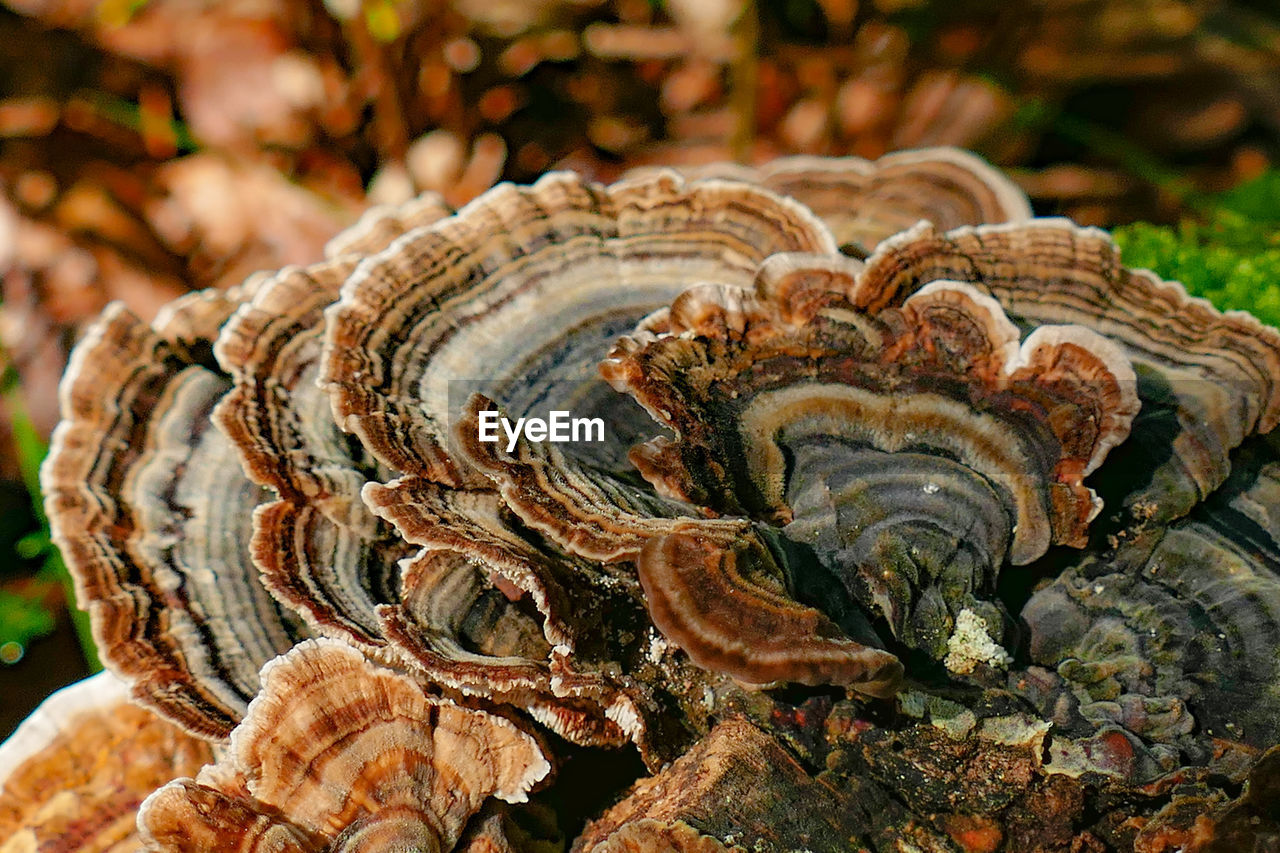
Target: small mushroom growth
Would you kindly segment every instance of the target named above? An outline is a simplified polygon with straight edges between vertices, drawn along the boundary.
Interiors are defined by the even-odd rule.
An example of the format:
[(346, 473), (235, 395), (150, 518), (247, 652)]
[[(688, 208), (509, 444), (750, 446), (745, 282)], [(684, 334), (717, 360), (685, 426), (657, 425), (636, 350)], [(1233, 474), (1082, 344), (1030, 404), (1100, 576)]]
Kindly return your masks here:
[[(1224, 314), (1146, 271), (1126, 269), (1105, 232), (1032, 216), (1024, 196), (1000, 174), (967, 153), (933, 148), (870, 161), (792, 158), (761, 167), (639, 171), (608, 187), (556, 172), (527, 187), (500, 185), (455, 213), (433, 196), (366, 214), (316, 265), (254, 276), (234, 291), (185, 296), (148, 325), (112, 307), (80, 343), (62, 387), (63, 418), (43, 473), (51, 521), (117, 689), (205, 766), (176, 760), (149, 799), (79, 796), (70, 804), (88, 826), (137, 818), (136, 842), (148, 850), (1159, 850), (1268, 849), (1280, 832), (1266, 808), (1280, 732), (1280, 443), (1267, 435), (1280, 420), (1280, 333), (1241, 313)], [(10, 819), (41, 849), (81, 849), (47, 833), (49, 806), (34, 798)], [(51, 766), (85, 737), (25, 749)]]

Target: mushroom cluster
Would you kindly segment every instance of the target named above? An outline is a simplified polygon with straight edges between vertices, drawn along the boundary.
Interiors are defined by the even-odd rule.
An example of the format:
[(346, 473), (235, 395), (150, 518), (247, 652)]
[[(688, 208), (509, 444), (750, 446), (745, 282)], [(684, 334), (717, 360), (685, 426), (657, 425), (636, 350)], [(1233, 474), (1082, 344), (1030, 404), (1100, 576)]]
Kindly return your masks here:
[[(49, 515), (109, 671), (52, 702), (0, 750), (1, 828), (22, 839), (14, 849), (279, 850), (1211, 850), (1275, 844), (1280, 719), (1280, 442), (1280, 333), (1241, 313), (1224, 314), (1147, 271), (1126, 269), (1104, 231), (1034, 217), (1018, 189), (967, 153), (933, 148), (868, 160), (788, 158), (758, 169), (642, 170), (608, 187), (560, 172), (525, 187), (501, 184), (455, 213), (435, 196), (367, 214), (314, 265), (254, 276), (237, 289), (179, 298), (150, 323), (112, 307), (78, 345), (61, 388), (63, 416), (43, 472)], [(74, 753), (102, 765), (92, 780), (62, 767)], [(151, 750), (145, 772), (123, 773), (137, 751)], [(42, 773), (41, 794), (9, 797)]]

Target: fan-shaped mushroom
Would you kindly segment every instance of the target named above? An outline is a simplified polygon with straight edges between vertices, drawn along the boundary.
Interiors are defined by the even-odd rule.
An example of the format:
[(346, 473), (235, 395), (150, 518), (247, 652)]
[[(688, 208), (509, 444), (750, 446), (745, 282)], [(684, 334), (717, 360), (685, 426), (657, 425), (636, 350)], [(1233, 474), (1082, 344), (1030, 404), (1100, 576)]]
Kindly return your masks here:
[[(329, 261), (254, 278), (235, 294), (189, 296), (149, 327), (114, 308), (79, 348), (63, 392), (66, 418), (45, 471), (51, 516), (112, 667), (141, 700), (204, 737), (232, 736), (213, 764), (160, 790), (142, 810), (143, 836), (153, 848), (515, 850), (552, 842), (557, 812), (581, 849), (985, 849), (1111, 849), (1195, 837), (1194, 808), (1233, 820), (1256, 811), (1261, 788), (1228, 803), (1277, 732), (1276, 624), (1280, 621), (1280, 452), (1266, 433), (1280, 418), (1280, 334), (1241, 314), (1224, 315), (1147, 272), (1125, 269), (1105, 234), (1058, 220), (1032, 220), (1018, 191), (971, 156), (937, 150), (864, 161), (789, 160), (753, 171), (643, 172), (607, 188), (562, 172), (529, 187), (500, 186), (451, 216), (433, 197), (374, 213), (332, 244)], [(518, 425), (558, 411), (601, 422), (603, 441), (565, 440)], [(632, 742), (652, 776), (614, 756), (596, 773), (597, 748)], [(565, 772), (544, 796), (553, 756)]]
[(303, 632), (294, 620), (281, 611), (259, 581), (249, 551), (253, 511), (269, 495), (241, 474), (233, 446), (210, 422), (210, 412), (230, 384), (209, 351), (218, 329), (239, 303), (233, 294), (200, 293), (177, 300), (148, 327), (119, 305), (111, 306), (75, 349), (60, 389), (63, 415), (41, 474), (52, 532), (75, 578), (79, 599), (90, 612), (94, 636), (105, 662), (132, 686), (133, 695), (193, 733), (216, 739), (228, 734), (257, 690), (259, 669), (267, 660), (290, 647)]
[(924, 224), (884, 241), (868, 261), (865, 279), (886, 303), (936, 279), (967, 281), (996, 298), (1014, 320), (1028, 324), (1069, 323), (1095, 330), (1119, 345), (1134, 364), (1145, 409), (1133, 441), (1126, 448), (1125, 482), (1117, 485), (1127, 505), (1164, 520), (1178, 518), (1223, 483), (1230, 469), (1229, 453), (1252, 433), (1270, 431), (1280, 419), (1280, 333), (1242, 312), (1219, 313), (1204, 300), (1190, 298), (1179, 284), (1164, 282), (1148, 271), (1126, 269), (1108, 235), (1095, 228), (1081, 228), (1065, 220), (1039, 220), (1030, 224), (961, 228), (944, 234)]
[(157, 851), (248, 849), (363, 851), (394, 849), (451, 850), (461, 837), (467, 822), (491, 796), (507, 802), (525, 802), (531, 789), (552, 771), (538, 741), (508, 719), (427, 695), (414, 680), (369, 662), (361, 653), (337, 640), (307, 640), (263, 669), (263, 689), (232, 736), (227, 752), (193, 779), (179, 779), (158, 790), (142, 806), (138, 820), (147, 849)]
[(374, 463), (334, 426), (327, 398), (316, 386), (323, 331), (323, 310), (337, 298), (340, 287), (364, 255), (381, 250), (400, 235), (446, 216), (450, 211), (438, 197), (425, 195), (397, 209), (375, 208), (329, 246), (330, 260), (305, 268), (288, 268), (262, 283), (221, 329), (214, 348), (220, 365), (231, 375), (233, 385), (215, 408), (214, 419), (239, 452), (250, 479), (275, 491), (279, 499), (258, 509), (254, 517), (253, 554), (267, 587), (319, 633), (337, 635), (366, 648), (383, 644), (375, 607), (395, 600), (395, 562), (409, 551), (364, 508), (359, 491), (374, 472)]
[(129, 701), (129, 685), (107, 671), (68, 686), (46, 699), (0, 747), (0, 837), (5, 839), (0, 848), (6, 851), (124, 851), (137, 849), (136, 813), (140, 804), (155, 788), (178, 776), (190, 774), (213, 758), (210, 745)]
[(1025, 195), (1011, 180), (971, 153), (954, 148), (925, 148), (891, 153), (873, 161), (857, 157), (782, 157), (757, 168), (722, 164), (682, 170), (691, 178), (721, 177), (755, 183), (781, 195), (798, 200), (823, 219), (844, 251), (856, 257), (866, 257), (883, 240), (926, 219), (942, 231), (961, 226), (1022, 221), (1033, 215)]
[(1232, 475), (1211, 499), (1168, 528), (1156, 528), (1127, 541), (1104, 559), (1086, 558), (1035, 593), (1021, 613), (1030, 630), (1030, 652), (1035, 662), (1056, 668), (1078, 704), (1078, 714), (1095, 725), (1116, 723), (1152, 742), (1184, 745), (1198, 737), (1220, 737), (1264, 748), (1280, 740), (1280, 661), (1269, 625), (1280, 623), (1280, 463), (1266, 444), (1255, 442), (1234, 458)]
[[(832, 251), (832, 238), (812, 214), (795, 203), (746, 185), (711, 181), (686, 185), (669, 173), (600, 188), (565, 172), (546, 176), (530, 188), (501, 185), (447, 221), (400, 242), (359, 268), (330, 312), (321, 382), (329, 388), (337, 421), (391, 469), (449, 484), (477, 483), (449, 453), (448, 419), (471, 390), (486, 392), (517, 415), (562, 408), (603, 416), (616, 401), (600, 400), (601, 387), (593, 372), (604, 343), (699, 279), (748, 281), (759, 262), (775, 251)], [(599, 454), (625, 450), (625, 436), (612, 429)]]
[[(861, 661), (844, 672), (823, 665), (816, 671), (763, 663), (805, 645), (794, 631), (753, 617), (779, 609), (812, 621), (785, 593), (831, 613), (850, 637), (874, 636), (854, 601), (879, 610), (897, 635), (942, 657), (960, 607), (981, 608), (1004, 559), (1023, 565), (1041, 556), (1053, 541), (1080, 546), (1098, 503), (1081, 481), (1125, 435), (1137, 407), (1132, 370), (1117, 346), (1080, 327), (1043, 327), (1018, 346), (1018, 333), (994, 301), (965, 285), (935, 281), (892, 309), (866, 314), (858, 306), (877, 299), (851, 262), (780, 254), (763, 265), (752, 293), (726, 286), (688, 290), (634, 337), (622, 339), (601, 369), (614, 387), (628, 392), (677, 437), (661, 437), (632, 450), (632, 460), (662, 496), (781, 524), (784, 542), (803, 546), (775, 559), (759, 546), (743, 551), (712, 540), (734, 529), (729, 523), (655, 518), (649, 508), (620, 505), (609, 488), (583, 486), (531, 450), (512, 457), (473, 441), (464, 445), (474, 464), (495, 478), (512, 509), (571, 551), (595, 559), (637, 559), (651, 614), (661, 629), (698, 660), (752, 682), (782, 680), (851, 682), (877, 694), (893, 687), (882, 654), (873, 666), (842, 640), (819, 643), (834, 627), (814, 622), (802, 631), (829, 654), (841, 647)], [(758, 663), (742, 650), (761, 652)]]
[[(642, 683), (608, 675), (624, 657), (643, 661), (647, 623), (631, 571), (575, 558), (544, 545), (493, 497), (488, 480), (465, 464), (449, 434), (448, 422), (470, 391), (485, 390), (518, 415), (562, 409), (606, 421), (605, 442), (582, 447), (584, 460), (616, 470), (626, 467), (625, 452), (645, 419), (639, 409), (622, 407), (594, 370), (612, 338), (698, 280), (748, 281), (756, 264), (774, 250), (834, 251), (834, 242), (818, 220), (794, 203), (753, 187), (714, 181), (686, 184), (668, 173), (601, 188), (561, 173), (528, 188), (501, 187), (447, 221), (407, 236), (357, 269), (330, 312), (323, 381), (329, 388), (338, 424), (353, 432), (380, 462), (409, 476), (366, 490), (367, 501), (410, 541), (435, 554), (417, 561), (414, 569), (462, 571), (458, 563), (469, 561), (531, 598), (542, 618), (544, 635), (553, 646), (545, 683), (563, 700), (591, 703), (631, 737), (641, 739), (660, 711), (654, 692)], [(439, 634), (439, 625), (412, 624), (425, 609), (403, 609), (387, 613), (388, 629), (402, 638)], [(499, 667), (487, 674), (489, 691), (513, 675)], [(449, 680), (478, 690), (461, 666)], [(555, 720), (565, 713), (548, 704), (542, 718)], [(581, 728), (581, 722), (565, 722), (564, 735)], [(622, 650), (611, 639), (619, 635), (631, 637)]]

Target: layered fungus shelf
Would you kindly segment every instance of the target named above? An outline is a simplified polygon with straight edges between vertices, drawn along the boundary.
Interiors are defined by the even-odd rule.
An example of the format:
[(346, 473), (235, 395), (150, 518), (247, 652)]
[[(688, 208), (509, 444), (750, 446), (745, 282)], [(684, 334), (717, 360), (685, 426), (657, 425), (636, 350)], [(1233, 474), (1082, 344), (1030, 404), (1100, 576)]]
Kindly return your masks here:
[[(1280, 451), (1280, 333), (1241, 313), (1224, 313), (1147, 271), (1126, 268), (1106, 232), (1037, 218), (1013, 183), (968, 153), (935, 148), (865, 160), (790, 158), (759, 168), (644, 169), (606, 187), (561, 171), (528, 186), (500, 185), (454, 213), (436, 196), (369, 212), (318, 264), (254, 276), (237, 289), (184, 296), (148, 324), (113, 306), (80, 342), (61, 388), (62, 416), (43, 475), (49, 516), (109, 671), (50, 700), (4, 747), (0, 832), (20, 849), (614, 851), (1263, 850), (1276, 843), (1280, 759)], [(557, 411), (603, 423), (602, 441), (482, 440), (482, 412), (516, 421)]]

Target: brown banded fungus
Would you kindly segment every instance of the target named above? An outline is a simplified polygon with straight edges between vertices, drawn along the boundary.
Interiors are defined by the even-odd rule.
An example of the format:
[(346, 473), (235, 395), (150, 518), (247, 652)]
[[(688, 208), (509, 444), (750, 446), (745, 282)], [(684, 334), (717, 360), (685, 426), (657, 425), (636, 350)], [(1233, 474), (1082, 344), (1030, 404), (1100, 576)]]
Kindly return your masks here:
[[(517, 417), (537, 409), (569, 408), (579, 414), (607, 416), (620, 406), (593, 374), (608, 341), (700, 280), (749, 281), (760, 261), (777, 251), (834, 251), (833, 239), (815, 216), (796, 203), (746, 185), (715, 181), (687, 184), (668, 173), (621, 182), (605, 189), (567, 173), (554, 173), (530, 187), (499, 186), (435, 228), (426, 229), (367, 260), (348, 281), (330, 312), (321, 382), (329, 389), (335, 418), (390, 469), (451, 485), (485, 485), (451, 455), (447, 421), (470, 391), (489, 393)], [(626, 419), (612, 415), (597, 462), (626, 448)]]
[[(44, 472), (50, 515), (111, 669), (147, 707), (221, 746), (214, 762), (160, 789), (140, 810), (141, 837), (154, 850), (556, 849), (559, 824), (577, 850), (896, 849), (1126, 849), (1175, 838), (1195, 850), (1197, 804), (1227, 822), (1257, 811), (1262, 783), (1232, 802), (1280, 721), (1280, 444), (1266, 434), (1280, 419), (1280, 334), (1243, 314), (1224, 314), (1146, 271), (1126, 269), (1104, 232), (1035, 218), (1013, 184), (970, 155), (936, 148), (869, 161), (790, 158), (755, 169), (644, 170), (608, 187), (558, 172), (529, 187), (499, 186), (453, 214), (434, 196), (372, 213), (330, 245), (328, 260), (253, 278), (235, 293), (188, 296), (150, 325), (112, 308), (80, 345), (63, 387), (64, 420)], [(552, 441), (490, 427), (561, 411), (604, 424), (602, 440)], [(631, 743), (652, 776), (608, 754), (621, 778), (585, 783), (574, 763)]]
[(192, 733), (215, 739), (227, 736), (258, 689), (258, 668), (304, 635), (294, 616), (281, 609), (260, 583), (249, 552), (253, 511), (269, 494), (241, 474), (233, 445), (210, 422), (210, 412), (231, 384), (209, 352), (218, 330), (238, 304), (237, 294), (199, 293), (177, 300), (148, 326), (119, 305), (110, 307), (76, 348), (60, 389), (63, 415), (41, 474), (52, 532), (74, 576), (79, 600), (90, 612), (95, 640), (108, 667), (132, 686), (133, 695)]
[(1108, 235), (1095, 228), (1081, 228), (1065, 220), (1047, 219), (1022, 225), (967, 227), (944, 233), (925, 223), (883, 242), (868, 261), (866, 279), (885, 301), (904, 296), (932, 280), (947, 279), (970, 283), (997, 299), (1014, 321), (1027, 326), (1067, 323), (1095, 330), (1118, 345), (1134, 365), (1143, 406), (1126, 452), (1125, 476), (1143, 475), (1147, 480), (1138, 488), (1126, 481), (1115, 485), (1125, 504), (1147, 517), (1167, 520), (1181, 516), (1224, 482), (1230, 469), (1229, 453), (1253, 433), (1271, 431), (1280, 420), (1280, 333), (1242, 312), (1219, 313), (1206, 300), (1190, 298), (1179, 284), (1163, 281), (1148, 271), (1126, 269)]
[(800, 156), (782, 157), (755, 168), (723, 164), (681, 170), (691, 178), (721, 177), (760, 185), (775, 193), (800, 201), (823, 220), (845, 253), (864, 259), (882, 240), (927, 219), (942, 231), (965, 225), (1023, 221), (1033, 215), (1023, 191), (980, 158), (964, 150), (940, 147), (894, 152), (872, 161), (857, 157), (828, 157)]
[(1143, 532), (1104, 556), (1086, 555), (1033, 595), (1023, 610), (1033, 662), (1052, 668), (1062, 683), (1049, 692), (1058, 708), (1057, 721), (1067, 730), (1114, 723), (1153, 742), (1195, 751), (1206, 737), (1235, 741), (1262, 749), (1280, 742), (1280, 661), (1271, 627), (1280, 619), (1280, 464), (1273, 443), (1254, 442), (1233, 457), (1231, 475), (1220, 489), (1182, 521)]
[(205, 767), (195, 779), (178, 779), (159, 789), (142, 806), (137, 819), (148, 851), (202, 851), (232, 849), (311, 851), (452, 850), (471, 819), (491, 796), (510, 803), (526, 802), (530, 790), (546, 778), (552, 769), (538, 741), (509, 719), (427, 695), (415, 680), (372, 663), (358, 651), (336, 640), (306, 641), (263, 668), (263, 687), (219, 760)]
[(10, 853), (38, 850), (53, 853), (138, 850), (139, 844), (135, 818), (138, 805), (156, 788), (179, 776), (192, 774), (212, 758), (211, 746), (130, 701), (129, 685), (107, 671), (65, 688), (46, 699), (0, 747), (0, 850)]
[(327, 397), (315, 386), (323, 336), (323, 313), (362, 256), (382, 249), (401, 234), (449, 215), (450, 211), (438, 197), (427, 195), (399, 208), (375, 208), (327, 247), (328, 261), (305, 268), (287, 268), (264, 282), (221, 330), (214, 352), (234, 383), (215, 409), (214, 420), (238, 450), (245, 470), (252, 481), (271, 488), (279, 498), (257, 509), (254, 519), (253, 555), (265, 585), (317, 633), (338, 636), (366, 649), (384, 644), (375, 607), (395, 600), (397, 582), (395, 562), (409, 550), (364, 507), (359, 491), (376, 470), (374, 462), (333, 424)]
[[(778, 254), (763, 264), (752, 289), (710, 284), (687, 291), (618, 344), (601, 369), (615, 388), (627, 391), (673, 434), (634, 448), (630, 458), (658, 493), (646, 502), (617, 499), (622, 490), (598, 471), (572, 464), (552, 447), (523, 445), (513, 454), (475, 441), (475, 419), (463, 419), (457, 433), (473, 464), (491, 475), (516, 514), (580, 557), (636, 561), (654, 623), (698, 662), (748, 682), (842, 683), (876, 696), (891, 693), (902, 671), (890, 655), (865, 646), (880, 645), (864, 612), (877, 609), (897, 636), (942, 658), (961, 608), (985, 610), (990, 625), (1000, 625), (1000, 611), (986, 602), (1002, 562), (1029, 563), (1055, 542), (1081, 546), (1099, 503), (1081, 481), (1121, 439), (1138, 407), (1132, 370), (1120, 350), (1097, 334), (1078, 327), (1042, 327), (1023, 341), (995, 302), (966, 285), (939, 281), (874, 316), (864, 309), (879, 298), (862, 284), (860, 264), (835, 257)], [(696, 505), (718, 518), (701, 520)]]
[(324, 332), (323, 313), (363, 256), (377, 253), (406, 233), (422, 229), (450, 213), (438, 197), (427, 195), (398, 208), (376, 208), (328, 247), (329, 260), (306, 268), (290, 268), (266, 280), (223, 328), (215, 346), (216, 355), (235, 383), (214, 412), (215, 422), (235, 443), (250, 479), (270, 487), (279, 497), (254, 513), (253, 556), (268, 589), (319, 634), (333, 636), (370, 651), (383, 649), (415, 667), (432, 682), (468, 693), (503, 697), (550, 721), (554, 730), (578, 742), (617, 741), (617, 728), (574, 707), (573, 701), (548, 703), (547, 644), (537, 623), (522, 614), (485, 578), (485, 571), (453, 554), (407, 560), (414, 548), (377, 518), (361, 500), (360, 491), (367, 481), (387, 476), (385, 468), (335, 426), (327, 396), (316, 386)]
[[(529, 188), (500, 187), (436, 226), (412, 233), (356, 268), (330, 312), (321, 382), (329, 389), (336, 419), (381, 463), (404, 477), (365, 489), (366, 501), (423, 552), (409, 567), (408, 589), (439, 588), (433, 576), (480, 566), (486, 586), (532, 602), (548, 646), (536, 670), (492, 669), (474, 678), (475, 651), (462, 667), (448, 663), (453, 630), (443, 630), (440, 607), (417, 606), (420, 595), (386, 616), (391, 634), (422, 639), (410, 653), (435, 676), (472, 693), (506, 686), (548, 689), (560, 700), (536, 712), (560, 733), (577, 740), (629, 738), (648, 743), (650, 727), (684, 724), (649, 685), (615, 671), (646, 665), (651, 631), (633, 570), (558, 550), (504, 505), (488, 480), (455, 446), (448, 424), (472, 391), (490, 394), (514, 417), (560, 409), (605, 421), (604, 441), (578, 447), (582, 463), (624, 474), (628, 446), (641, 438), (647, 418), (597, 377), (596, 366), (613, 338), (699, 280), (749, 283), (758, 264), (775, 251), (835, 251), (835, 244), (819, 220), (794, 202), (746, 185), (715, 181), (686, 183), (668, 172), (600, 188), (569, 174), (552, 174)], [(587, 731), (577, 709), (596, 706), (595, 734)], [(469, 581), (448, 588), (484, 590)]]
[[(809, 546), (817, 561), (791, 551), (793, 564), (782, 568), (787, 588), (831, 613), (857, 613), (837, 590), (884, 617), (896, 635), (941, 657), (960, 607), (987, 611), (988, 624), (999, 624), (999, 613), (974, 596), (991, 593), (1001, 563), (1029, 564), (1055, 543), (1080, 546), (1099, 507), (1094, 494), (1080, 482), (1126, 434), (1138, 406), (1132, 370), (1117, 346), (1080, 327), (1040, 327), (1019, 345), (1019, 334), (994, 301), (965, 284), (931, 282), (901, 303), (872, 316), (862, 306), (880, 301), (852, 267), (779, 254), (763, 265), (754, 293), (704, 288), (683, 293), (662, 322), (664, 332), (622, 339), (602, 369), (615, 386), (630, 393), (676, 435), (636, 447), (631, 458), (659, 491), (727, 513), (749, 515), (781, 525), (785, 542)], [(651, 602), (713, 583), (692, 561), (663, 559), (661, 548), (643, 551), (638, 566)], [(697, 658), (698, 637), (707, 631), (697, 618), (679, 628), (654, 613), (656, 622)], [(866, 634), (865, 622), (850, 635)]]

